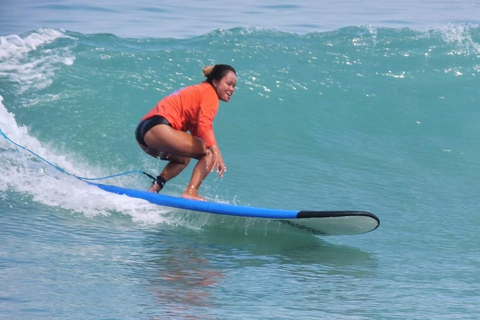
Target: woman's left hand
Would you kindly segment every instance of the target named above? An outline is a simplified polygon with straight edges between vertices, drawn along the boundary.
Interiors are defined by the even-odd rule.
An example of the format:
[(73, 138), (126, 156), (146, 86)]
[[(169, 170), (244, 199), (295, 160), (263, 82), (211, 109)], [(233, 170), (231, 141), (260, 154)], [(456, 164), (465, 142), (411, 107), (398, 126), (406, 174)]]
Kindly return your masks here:
[(209, 152), (210, 150), (211, 156), (212, 161), (209, 166), (207, 163), (207, 167), (208, 169), (211, 165), (211, 171), (212, 173), (215, 169), (216, 170), (219, 176), (223, 178), (223, 174), (226, 170), (226, 167), (222, 157), (219, 148), (215, 145), (213, 145), (208, 148)]

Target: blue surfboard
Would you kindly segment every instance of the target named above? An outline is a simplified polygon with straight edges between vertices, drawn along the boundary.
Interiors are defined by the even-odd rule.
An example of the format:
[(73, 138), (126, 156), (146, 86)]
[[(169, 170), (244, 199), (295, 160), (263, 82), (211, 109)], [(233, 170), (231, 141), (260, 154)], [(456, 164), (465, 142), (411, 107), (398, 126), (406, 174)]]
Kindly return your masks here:
[(279, 221), (301, 230), (305, 232), (322, 235), (351, 235), (360, 234), (372, 231), (379, 227), (380, 222), (379, 218), (370, 212), (362, 211), (302, 211), (262, 208), (246, 206), (240, 206), (221, 203), (200, 201), (181, 198), (167, 195), (103, 184), (88, 182), (90, 184), (112, 193), (143, 199), (157, 205), (214, 214), (234, 216), (249, 218), (271, 219)]

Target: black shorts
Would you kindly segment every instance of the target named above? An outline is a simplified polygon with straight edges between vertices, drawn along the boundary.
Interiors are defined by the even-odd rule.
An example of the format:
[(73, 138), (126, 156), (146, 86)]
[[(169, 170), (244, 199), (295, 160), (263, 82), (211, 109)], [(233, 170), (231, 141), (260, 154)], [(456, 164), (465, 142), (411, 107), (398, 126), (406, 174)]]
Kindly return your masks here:
[(164, 124), (171, 126), (167, 119), (166, 119), (162, 116), (157, 115), (147, 119), (140, 122), (136, 129), (135, 134), (136, 140), (142, 145), (147, 147), (146, 142), (145, 144), (144, 138), (145, 134), (152, 128), (157, 125)]

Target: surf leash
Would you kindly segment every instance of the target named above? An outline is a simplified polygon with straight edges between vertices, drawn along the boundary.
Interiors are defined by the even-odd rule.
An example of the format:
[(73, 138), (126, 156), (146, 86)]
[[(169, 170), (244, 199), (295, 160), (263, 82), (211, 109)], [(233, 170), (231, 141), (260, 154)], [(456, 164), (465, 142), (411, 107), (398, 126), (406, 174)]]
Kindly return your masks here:
[(83, 181), (94, 181), (103, 180), (130, 174), (137, 174), (139, 173), (144, 174), (148, 177), (156, 181), (157, 179), (151, 175), (141, 170), (133, 170), (106, 176), (93, 178), (86, 177), (82, 177), (68, 172), (62, 168), (54, 164), (49, 161), (28, 148), (23, 146), (12, 140), (5, 134), (0, 127), (0, 134), (8, 141), (14, 145), (18, 148), (22, 149), (28, 152), (37, 158), (51, 166), (57, 170), (63, 173)]

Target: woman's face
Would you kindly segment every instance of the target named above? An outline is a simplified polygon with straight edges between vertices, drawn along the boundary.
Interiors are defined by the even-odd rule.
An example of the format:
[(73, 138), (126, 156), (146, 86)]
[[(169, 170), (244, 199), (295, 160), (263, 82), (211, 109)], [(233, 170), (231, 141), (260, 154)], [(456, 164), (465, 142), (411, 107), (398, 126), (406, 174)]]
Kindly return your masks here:
[(220, 81), (214, 80), (213, 79), (213, 83), (216, 89), (217, 94), (220, 100), (227, 102), (229, 101), (231, 97), (235, 90), (236, 82), (236, 76), (234, 72), (232, 71), (228, 71), (228, 72)]

